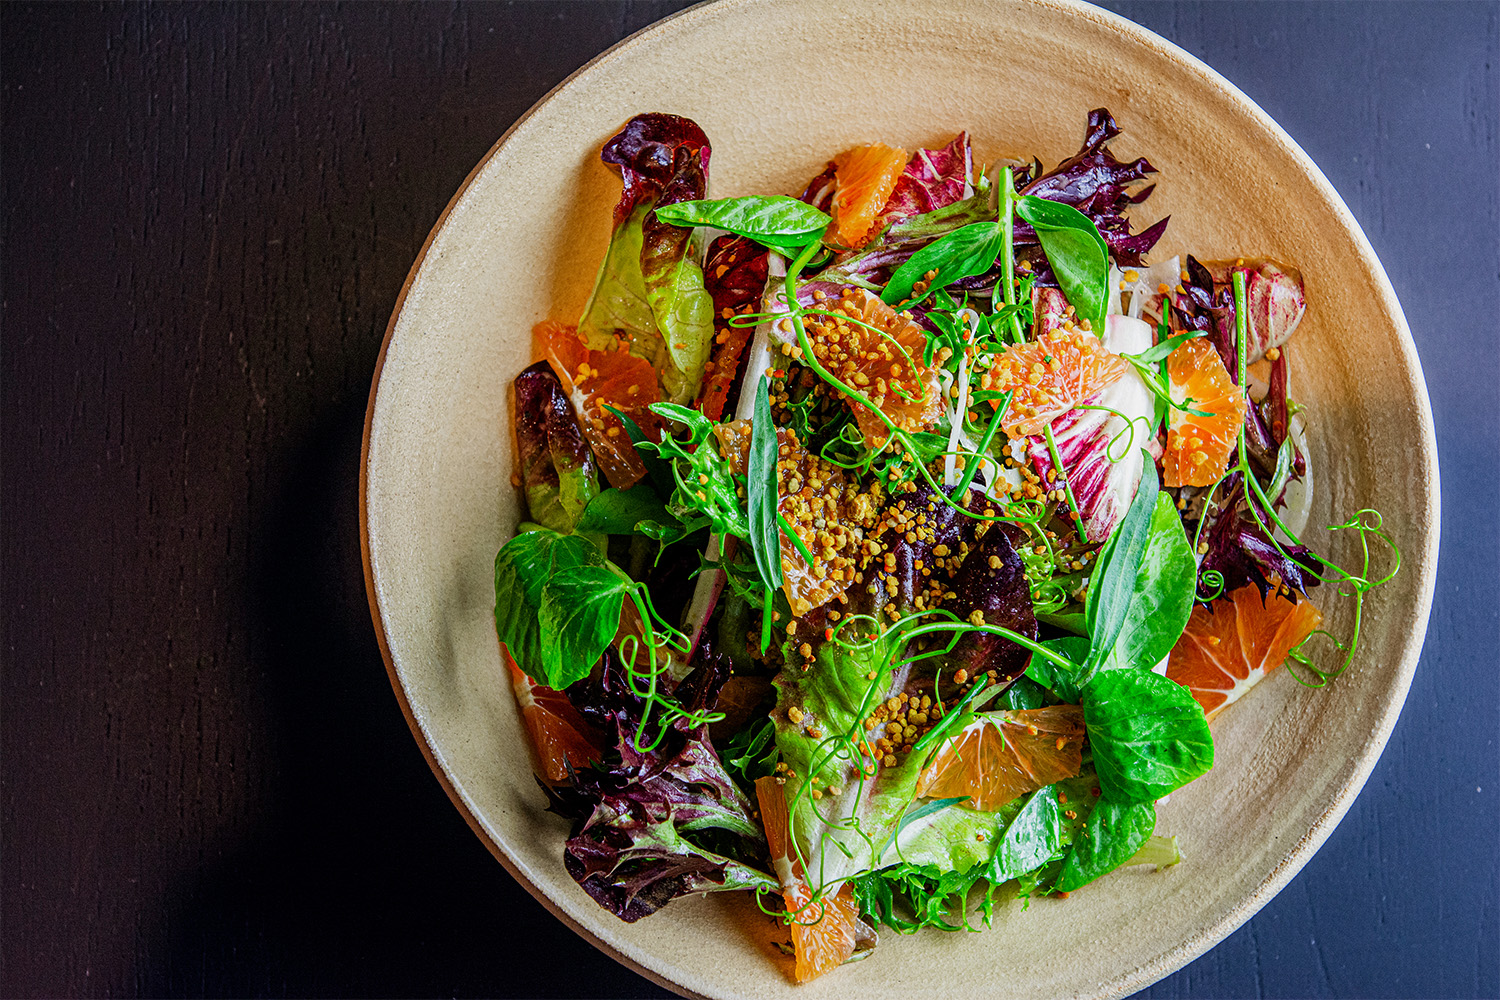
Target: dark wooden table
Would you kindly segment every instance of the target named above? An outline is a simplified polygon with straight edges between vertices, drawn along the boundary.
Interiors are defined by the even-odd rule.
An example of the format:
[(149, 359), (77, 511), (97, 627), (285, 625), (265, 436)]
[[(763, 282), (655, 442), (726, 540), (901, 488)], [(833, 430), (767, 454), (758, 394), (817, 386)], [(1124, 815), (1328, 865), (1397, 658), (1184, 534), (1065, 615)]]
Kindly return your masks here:
[[(0, 704), (0, 992), (7, 996), (126, 995), (659, 996), (663, 992), (583, 944), (517, 886), (470, 833), (426, 768), (386, 683), (361, 583), (356, 503), (361, 420), (386, 320), (413, 258), (452, 192), (503, 130), (560, 79), (607, 46), (681, 5), (632, 2), (450, 6), (4, 6), (0, 11), (4, 230), (0, 387), (3, 700)], [(1115, 3), (1112, 7), (1183, 45), (1236, 82), (1290, 131), (1342, 192), (1385, 262), (1410, 318), (1436, 408), (1444, 491), (1443, 563), (1426, 651), (1399, 726), (1368, 786), (1320, 854), (1263, 912), (1206, 956), (1146, 992), (1158, 997), (1500, 997), (1500, 884), (1497, 880), (1500, 572), (1500, 249), (1500, 8), (1493, 4), (1336, 6)]]

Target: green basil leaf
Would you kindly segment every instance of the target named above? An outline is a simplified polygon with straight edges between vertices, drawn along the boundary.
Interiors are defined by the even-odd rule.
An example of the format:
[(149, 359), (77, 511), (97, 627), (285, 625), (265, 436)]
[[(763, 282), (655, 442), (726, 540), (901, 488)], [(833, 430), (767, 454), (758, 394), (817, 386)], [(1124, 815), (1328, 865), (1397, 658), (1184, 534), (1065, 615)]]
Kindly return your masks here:
[(538, 617), (546, 584), (558, 572), (581, 566), (602, 566), (605, 559), (593, 543), (577, 535), (561, 535), (549, 529), (524, 532), (512, 538), (497, 554), (495, 566), (495, 615), (497, 634), (521, 669), (539, 683), (551, 686), (543, 661)]
[(1051, 861), (1061, 849), (1063, 841), (1062, 813), (1057, 798), (1057, 785), (1048, 785), (1036, 791), (1008, 826), (991, 862), (987, 877), (996, 885), (1035, 870)]
[(556, 573), (546, 583), (542, 591), (539, 616), (541, 661), (546, 675), (545, 686), (560, 690), (587, 676), (618, 632), (623, 604), (629, 585), (617, 572), (603, 565), (580, 565)]
[(637, 526), (644, 521), (667, 523), (674, 520), (654, 490), (646, 486), (638, 485), (628, 490), (611, 488), (604, 490), (587, 503), (576, 530), (580, 532), (600, 532), (608, 534), (645, 534)]
[(1184, 631), (1195, 599), (1197, 566), (1178, 511), (1167, 493), (1158, 493), (1149, 527), (1147, 544), (1136, 574), (1134, 590), (1119, 636), (1103, 663), (1110, 668), (1152, 668), (1168, 654)]
[(1089, 319), (1093, 330), (1102, 338), (1109, 295), (1108, 279), (1109, 261), (1107, 246), (1090, 218), (1071, 206), (1035, 196), (1020, 196), (1015, 203), (1016, 215), (1032, 226), (1063, 293), (1080, 318)]
[(1157, 819), (1153, 802), (1118, 803), (1101, 796), (1091, 811), (1081, 836), (1076, 837), (1067, 853), (1055, 887), (1057, 891), (1071, 892), (1118, 868), (1132, 858), (1153, 833)]
[(1201, 707), (1186, 688), (1150, 670), (1105, 670), (1094, 675), (1081, 692), (1085, 723), (1103, 796), (1122, 803), (1155, 801), (1209, 771), (1215, 758), (1211, 732)]
[(1123, 628), (1134, 596), (1138, 570), (1145, 552), (1158, 493), (1158, 479), (1154, 459), (1144, 453), (1142, 477), (1135, 496), (1122, 521), (1101, 549), (1091, 576), (1085, 604), (1085, 621), (1091, 641), (1091, 651), (1086, 667), (1093, 669), (1103, 662), (1112, 650)]
[(1089, 639), (1081, 637), (1063, 637), (1039, 643), (1079, 665), (1075, 671), (1071, 672), (1043, 656), (1033, 655), (1025, 671), (1025, 676), (1037, 684), (1050, 690), (1065, 703), (1078, 704), (1080, 696), (1077, 679), (1088, 657), (1090, 646)]
[(774, 590), (783, 583), (780, 546), (780, 531), (776, 516), (778, 507), (778, 480), (777, 473), (778, 439), (769, 404), (769, 378), (761, 375), (757, 385), (748, 461), (747, 488), (749, 536), (756, 564), (765, 585)]
[(737, 198), (686, 201), (656, 208), (658, 220), (677, 226), (709, 226), (730, 232), (778, 249), (799, 249), (820, 238), (824, 230), (832, 220), (829, 215), (800, 200), (785, 196), (749, 196)]
[(881, 296), (886, 305), (896, 306), (911, 297), (913, 286), (930, 271), (938, 272), (928, 290), (935, 291), (962, 278), (984, 273), (993, 265), (1000, 252), (1003, 234), (998, 223), (990, 221), (968, 224), (942, 237), (915, 253), (893, 273)]

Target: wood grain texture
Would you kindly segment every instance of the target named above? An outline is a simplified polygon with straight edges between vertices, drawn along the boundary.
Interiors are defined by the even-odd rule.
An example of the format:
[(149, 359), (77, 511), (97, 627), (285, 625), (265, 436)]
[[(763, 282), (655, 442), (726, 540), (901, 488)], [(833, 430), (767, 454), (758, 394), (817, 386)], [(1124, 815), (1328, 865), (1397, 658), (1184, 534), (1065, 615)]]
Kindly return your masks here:
[[(7, 995), (323, 995), (660, 996), (663, 992), (584, 945), (514, 883), (473, 837), (428, 772), (389, 691), (366, 609), (356, 529), (360, 428), (380, 338), (409, 265), (452, 192), (507, 125), (579, 64), (682, 3), (528, 3), (511, 5), (144, 7), (8, 5), (0, 9), (3, 222), (0, 353), (0, 647), (0, 991)], [(1278, 898), (1211, 953), (1146, 992), (1160, 997), (1500, 996), (1499, 676), (1500, 540), (1492, 514), (1500, 483), (1500, 177), (1500, 7), (1485, 5), (1115, 4), (1108, 5), (1198, 54), (1261, 103), (1321, 165), (1364, 226), (1402, 298), (1426, 368), (1437, 421), (1445, 498), (1443, 563), (1426, 652), (1400, 725), (1366, 789), (1326, 846)]]

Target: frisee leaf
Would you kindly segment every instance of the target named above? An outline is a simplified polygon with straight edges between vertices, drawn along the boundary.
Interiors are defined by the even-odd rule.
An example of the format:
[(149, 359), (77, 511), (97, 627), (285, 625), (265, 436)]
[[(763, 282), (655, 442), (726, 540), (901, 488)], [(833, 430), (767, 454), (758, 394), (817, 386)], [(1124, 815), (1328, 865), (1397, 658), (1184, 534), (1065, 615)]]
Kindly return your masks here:
[(1002, 232), (998, 222), (988, 221), (968, 224), (942, 237), (918, 251), (893, 272), (881, 296), (886, 305), (896, 306), (911, 298), (914, 285), (930, 271), (937, 271), (927, 291), (935, 291), (959, 279), (983, 273), (992, 266), (1001, 249)]
[(1095, 674), (1082, 690), (1082, 706), (1095, 765), (1104, 797), (1117, 803), (1150, 802), (1167, 795), (1210, 770), (1214, 760), (1213, 739), (1202, 709), (1186, 688), (1149, 670), (1105, 670)]
[(1032, 226), (1063, 293), (1080, 317), (1090, 320), (1093, 330), (1102, 338), (1105, 328), (1105, 316), (1109, 296), (1108, 277), (1109, 260), (1107, 247), (1094, 222), (1075, 207), (1026, 194), (1017, 198), (1015, 204), (1016, 215)]
[(785, 196), (748, 196), (737, 198), (702, 200), (680, 202), (658, 208), (656, 212), (658, 220), (678, 226), (710, 226), (752, 239), (775, 249), (799, 249), (818, 239), (831, 220), (829, 215), (798, 199)]

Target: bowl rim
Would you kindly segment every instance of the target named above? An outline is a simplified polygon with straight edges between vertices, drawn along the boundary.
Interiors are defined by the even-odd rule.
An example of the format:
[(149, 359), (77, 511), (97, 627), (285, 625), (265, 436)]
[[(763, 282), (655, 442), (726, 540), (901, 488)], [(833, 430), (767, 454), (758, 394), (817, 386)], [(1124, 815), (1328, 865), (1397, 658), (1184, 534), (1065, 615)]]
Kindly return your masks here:
[[(1384, 307), (1395, 318), (1407, 374), (1416, 397), (1430, 517), (1423, 552), (1411, 552), (1425, 571), (1418, 584), (1413, 628), (1394, 676), (1396, 694), (1383, 707), (1347, 781), (1336, 790), (1323, 813), (1254, 890), (1220, 918), (1150, 961), (1100, 985), (1099, 999), (1125, 997), (1186, 966), (1239, 928), (1285, 887), (1321, 847), (1353, 804), (1383, 753), (1407, 697), (1425, 640), (1435, 589), (1441, 530), (1440, 482), (1434, 420), (1424, 374), (1408, 322), (1382, 262), (1347, 204), (1309, 155), (1265, 110), (1224, 76), (1185, 49), (1129, 19), (1080, 0), (1014, 0), (1094, 22), (1158, 52), (1215, 86), (1281, 143), (1333, 209), (1355, 242), (1359, 256), (1371, 267)], [(704, 0), (641, 28), (584, 63), (546, 93), (512, 123), (470, 171), (445, 206), (425, 240), (396, 298), (373, 371), (361, 442), (358, 508), (361, 555), (367, 599), (385, 671), (408, 727), (439, 784), (472, 831), (513, 878), (558, 919), (600, 951), (640, 975), (679, 995), (710, 1000), (619, 951), (571, 916), (523, 874), (501, 845), (489, 836), (448, 775), (416, 715), (396, 668), (378, 597), (369, 531), (368, 492), (371, 434), (384, 365), (402, 310), (435, 240), (475, 180), (510, 138), (553, 98), (579, 78), (678, 18), (701, 16), (707, 9), (737, 8), (776, 0)]]

